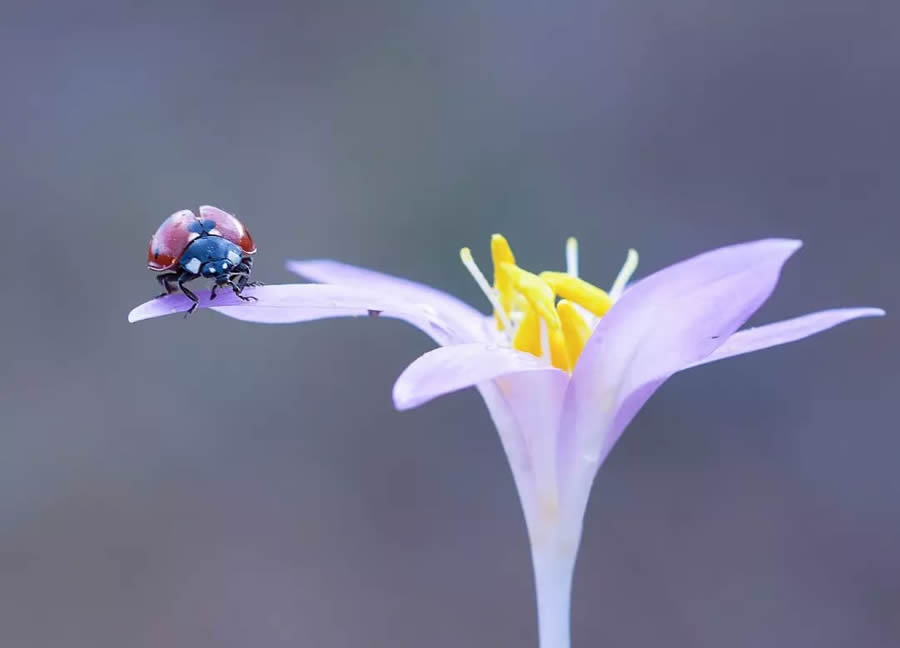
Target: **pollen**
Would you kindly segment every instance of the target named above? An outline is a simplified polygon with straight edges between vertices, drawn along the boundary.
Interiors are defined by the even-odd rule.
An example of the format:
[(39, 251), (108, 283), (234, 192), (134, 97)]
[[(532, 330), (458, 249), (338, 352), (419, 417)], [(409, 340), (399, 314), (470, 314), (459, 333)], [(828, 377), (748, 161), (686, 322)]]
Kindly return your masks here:
[(575, 304), (565, 299), (559, 302), (557, 306), (557, 310), (560, 316), (562, 332), (565, 341), (568, 357), (576, 360), (580, 355), (586, 343), (592, 332), (591, 327), (584, 321)]
[(542, 272), (539, 277), (549, 285), (557, 296), (569, 300), (580, 305), (598, 317), (602, 317), (612, 307), (612, 300), (606, 292), (579, 278), (570, 274), (557, 272)]
[[(511, 312), (515, 295), (512, 282), (507, 274), (499, 270), (503, 264), (515, 265), (515, 258), (505, 237), (499, 234), (494, 234), (491, 239), (491, 253), (494, 270), (494, 287), (496, 291), (502, 308), (507, 315)], [(502, 330), (503, 324), (498, 315), (498, 327)]]
[(539, 357), (543, 355), (541, 336), (541, 328), (540, 317), (534, 309), (526, 307), (522, 318), (518, 325), (513, 341), (513, 347), (519, 350), (527, 352)]
[(553, 366), (567, 372), (572, 372), (598, 321), (610, 310), (621, 295), (637, 266), (637, 253), (631, 249), (609, 293), (579, 277), (578, 245), (574, 236), (567, 239), (565, 251), (566, 272), (547, 271), (535, 274), (520, 267), (506, 238), (499, 234), (491, 236), (491, 255), (494, 273), (492, 286), (475, 263), (470, 250), (464, 247), (460, 252), (461, 260), (491, 304), (501, 340), (513, 348), (544, 359)]
[(545, 320), (550, 328), (559, 328), (560, 324), (558, 315), (555, 309), (555, 295), (552, 287), (538, 276), (526, 271), (511, 263), (500, 263), (500, 275), (505, 275), (512, 285), (514, 289), (526, 299), (531, 307)]

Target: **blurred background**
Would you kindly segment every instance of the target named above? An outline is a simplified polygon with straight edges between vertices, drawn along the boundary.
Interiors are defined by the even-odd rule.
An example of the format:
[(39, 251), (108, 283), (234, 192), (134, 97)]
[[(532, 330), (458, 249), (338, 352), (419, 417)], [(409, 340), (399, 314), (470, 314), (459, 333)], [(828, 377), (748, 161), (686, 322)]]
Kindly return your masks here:
[(532, 580), (523, 518), (497, 437), (479, 396), (471, 389), (401, 414), (391, 408), (391, 382), (430, 342), (420, 332), (392, 320), (343, 320), (270, 328), (238, 322), (207, 312), (128, 325), (126, 312), (159, 291), (145, 264), (147, 239), (168, 213), (208, 202), (241, 215), (259, 244), (255, 276), (269, 284), (294, 280), (282, 267), (288, 258), (329, 257), (419, 279), (486, 307), (457, 257), (464, 244), (487, 266), (489, 234), (503, 231), (526, 268), (561, 269), (565, 236), (580, 236), (583, 275), (608, 286), (632, 245), (641, 251), (640, 276), (711, 247), (760, 237), (795, 236), (806, 242), (754, 324), (834, 306), (882, 306), (889, 318), (856, 322), (803, 342), (677, 375), (651, 400), (616, 447), (594, 485), (574, 587), (574, 646), (896, 646), (900, 641), (900, 445), (896, 411), (900, 387), (897, 339), (900, 181), (900, 4), (890, 0), (671, 0), (387, 2), (10, 2), (0, 8), (0, 172), (5, 273), (0, 352), (0, 645), (12, 648), (206, 646), (535, 646)]

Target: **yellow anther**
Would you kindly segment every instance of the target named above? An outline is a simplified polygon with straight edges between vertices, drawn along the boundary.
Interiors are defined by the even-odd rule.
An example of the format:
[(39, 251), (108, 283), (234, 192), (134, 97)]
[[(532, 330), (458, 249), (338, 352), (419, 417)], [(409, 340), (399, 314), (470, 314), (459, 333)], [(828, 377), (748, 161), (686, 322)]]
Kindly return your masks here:
[(513, 347), (518, 350), (530, 353), (537, 357), (544, 357), (549, 347), (550, 360), (552, 365), (567, 372), (571, 372), (571, 365), (564, 335), (562, 328), (550, 329), (531, 305), (526, 305), (513, 342)]
[(562, 328), (549, 329), (549, 342), (551, 361), (553, 366), (567, 372), (571, 372), (572, 364), (567, 347), (567, 340)]
[(496, 268), (503, 263), (507, 263), (516, 264), (515, 258), (510, 246), (504, 236), (500, 234), (493, 234), (491, 238), (491, 246), (492, 260)]
[[(505, 263), (515, 265), (515, 258), (506, 238), (499, 234), (494, 234), (491, 238), (491, 252), (494, 269), (494, 286), (499, 296), (499, 300), (506, 313), (509, 314), (513, 306), (513, 300), (514, 292), (512, 283), (508, 276), (500, 270), (501, 265)], [(502, 324), (498, 317), (498, 327), (502, 329)]]
[(523, 318), (519, 324), (513, 343), (513, 348), (530, 353), (541, 358), (543, 351), (541, 347), (540, 322), (540, 317), (534, 309), (526, 306), (524, 310), (524, 314)]
[(549, 285), (556, 294), (565, 299), (573, 301), (600, 318), (611, 308), (613, 302), (609, 295), (601, 289), (587, 282), (569, 274), (556, 272), (542, 272), (539, 277)]
[(528, 302), (520, 293), (516, 292), (513, 296), (512, 301), (512, 310), (515, 311), (524, 312), (524, 311), (528, 304)]
[(565, 344), (572, 369), (573, 368), (592, 332), (588, 325), (581, 316), (576, 307), (571, 301), (561, 300), (557, 305), (557, 309), (561, 323), (561, 329), (565, 339)]
[(637, 265), (637, 252), (631, 250), (609, 293), (579, 278), (578, 242), (573, 236), (566, 240), (566, 272), (546, 272), (536, 275), (517, 266), (515, 257), (506, 239), (501, 234), (494, 234), (491, 239), (491, 254), (494, 267), (493, 285), (487, 279), (476, 264), (469, 249), (464, 247), (460, 252), (461, 260), (491, 303), (498, 328), (504, 332), (501, 337), (514, 348), (550, 362), (555, 367), (571, 374), (591, 335), (594, 317), (603, 317), (622, 294)]
[(506, 274), (515, 289), (527, 300), (529, 304), (547, 323), (551, 330), (560, 326), (559, 318), (555, 309), (555, 294), (550, 285), (537, 276), (510, 263), (501, 263), (499, 267), (501, 273)]

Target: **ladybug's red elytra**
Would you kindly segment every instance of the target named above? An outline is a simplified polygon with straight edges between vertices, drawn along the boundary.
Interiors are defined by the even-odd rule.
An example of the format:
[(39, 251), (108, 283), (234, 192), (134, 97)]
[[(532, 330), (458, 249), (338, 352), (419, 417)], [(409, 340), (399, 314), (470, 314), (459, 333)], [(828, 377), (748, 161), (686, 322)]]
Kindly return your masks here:
[(204, 205), (199, 208), (197, 216), (190, 209), (175, 212), (164, 221), (151, 238), (148, 250), (148, 267), (159, 274), (156, 278), (165, 291), (160, 297), (173, 293), (176, 289), (172, 283), (194, 302), (187, 312), (186, 317), (198, 307), (198, 297), (183, 284), (201, 277), (205, 277), (216, 280), (209, 299), (215, 299), (217, 288), (228, 285), (245, 302), (255, 298), (242, 295), (244, 288), (260, 284), (249, 280), (252, 267), (252, 254), (256, 252), (256, 247), (248, 230), (235, 216), (213, 206)]

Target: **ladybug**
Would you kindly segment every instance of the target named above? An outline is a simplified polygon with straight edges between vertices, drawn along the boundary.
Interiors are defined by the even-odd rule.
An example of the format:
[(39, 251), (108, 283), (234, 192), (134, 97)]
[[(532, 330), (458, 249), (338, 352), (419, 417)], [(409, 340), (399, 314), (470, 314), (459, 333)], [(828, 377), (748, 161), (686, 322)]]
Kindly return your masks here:
[(243, 288), (261, 284), (249, 281), (252, 265), (252, 254), (256, 252), (256, 247), (248, 230), (235, 216), (213, 206), (203, 205), (196, 216), (191, 210), (178, 211), (167, 218), (159, 227), (150, 240), (148, 252), (148, 268), (159, 273), (156, 278), (165, 291), (158, 297), (163, 297), (180, 289), (193, 303), (186, 315), (190, 314), (198, 307), (198, 298), (184, 283), (203, 277), (215, 280), (209, 300), (215, 299), (217, 289), (228, 285), (241, 300), (248, 301), (256, 299), (242, 295)]

